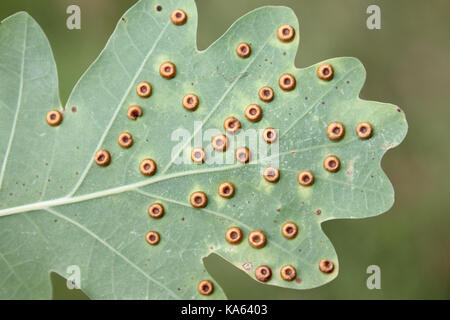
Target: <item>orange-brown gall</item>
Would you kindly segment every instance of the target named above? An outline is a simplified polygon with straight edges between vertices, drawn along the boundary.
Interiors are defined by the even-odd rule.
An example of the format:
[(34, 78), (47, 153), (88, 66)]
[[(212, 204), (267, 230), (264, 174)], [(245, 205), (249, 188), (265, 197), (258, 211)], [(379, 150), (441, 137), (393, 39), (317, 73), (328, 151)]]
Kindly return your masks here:
[(131, 147), (133, 143), (133, 139), (131, 134), (127, 132), (124, 132), (120, 134), (118, 138), (118, 144), (123, 148), (127, 148)]
[(140, 166), (140, 171), (143, 175), (147, 176), (151, 176), (152, 175), (156, 172), (157, 166), (154, 160), (150, 159), (145, 159), (141, 161)]
[(227, 147), (229, 142), (227, 137), (225, 135), (221, 134), (212, 138), (211, 141), (212, 147), (217, 151), (226, 151)]
[(191, 152), (191, 159), (194, 163), (199, 164), (200, 164), (204, 163), (206, 156), (206, 154), (203, 148), (197, 147), (198, 148), (193, 148)]
[(111, 160), (111, 156), (110, 154), (107, 150), (101, 149), (97, 151), (94, 156), (94, 159), (97, 164), (98, 165), (103, 167), (104, 166), (108, 166)]
[(159, 203), (152, 203), (148, 208), (148, 213), (150, 217), (155, 218), (161, 218), (164, 214), (164, 207)]
[(328, 63), (324, 63), (320, 65), (317, 70), (317, 75), (320, 79), (325, 80), (327, 81), (332, 79), (334, 75), (334, 71), (333, 67), (329, 64)]
[(281, 230), (282, 230), (282, 232), (283, 236), (289, 239), (291, 239), (295, 237), (297, 235), (298, 231), (298, 226), (293, 222), (287, 222), (285, 223), (284, 223)]
[(193, 94), (188, 94), (184, 96), (182, 102), (183, 107), (187, 110), (192, 111), (196, 110), (199, 104), (199, 99), (197, 95)]
[(319, 270), (324, 273), (331, 273), (334, 269), (334, 265), (331, 261), (323, 259), (319, 261)]
[(256, 279), (262, 282), (266, 282), (270, 280), (272, 275), (272, 273), (271, 268), (266, 265), (262, 265), (258, 267), (257, 267), (255, 271), (255, 275)]
[(140, 82), (136, 87), (136, 91), (139, 96), (145, 98), (149, 97), (152, 93), (152, 87), (150, 83), (143, 81), (144, 82)]
[(259, 121), (262, 117), (263, 112), (260, 106), (256, 104), (251, 104), (247, 106), (244, 112), (246, 117), (249, 121), (255, 122)]
[(265, 167), (263, 174), (265, 180), (271, 183), (275, 183), (279, 180), (280, 176), (280, 174), (279, 169), (278, 169), (274, 167), (270, 166), (266, 168)]
[(333, 173), (338, 171), (340, 167), (340, 161), (338, 157), (334, 156), (329, 156), (327, 157), (326, 157), (323, 163), (324, 168), (328, 171)]
[(238, 45), (236, 48), (236, 52), (238, 56), (242, 58), (246, 58), (250, 56), (251, 52), (251, 48), (249, 44), (244, 42), (243, 42), (239, 44)]
[(46, 121), (48, 125), (53, 126), (57, 126), (62, 122), (63, 118), (62, 113), (57, 110), (52, 110), (48, 112), (46, 116)]
[(305, 170), (303, 171), (301, 171), (298, 175), (298, 181), (300, 185), (305, 186), (309, 186), (313, 184), (314, 182), (314, 175), (311, 171)]
[(241, 122), (236, 118), (232, 116), (230, 116), (224, 120), (224, 129), (225, 129), (227, 133), (234, 134), (238, 132), (241, 128)]
[(232, 228), (228, 228), (225, 234), (226, 241), (231, 244), (237, 244), (241, 242), (243, 237), (243, 234), (240, 228), (236, 227), (230, 227)]
[(170, 17), (173, 24), (178, 25), (182, 25), (186, 23), (187, 19), (187, 15), (184, 11), (180, 9), (175, 9), (177, 10), (172, 11), (171, 16), (172, 17)]
[(286, 265), (282, 267), (280, 271), (280, 274), (283, 280), (287, 281), (291, 281), (295, 279), (297, 274), (296, 271), (296, 269), (291, 265)]
[(171, 78), (175, 77), (176, 73), (176, 66), (171, 62), (165, 62), (161, 64), (160, 67), (159, 71), (161, 76), (167, 79), (171, 79)]
[(229, 199), (229, 198), (233, 197), (235, 190), (234, 186), (232, 183), (228, 182), (224, 182), (220, 184), (218, 188), (218, 194), (223, 198)]
[(265, 128), (262, 135), (264, 140), (264, 141), (268, 143), (272, 143), (276, 141), (278, 136), (278, 135), (277, 131), (273, 128)]
[(143, 108), (137, 105), (133, 105), (128, 108), (127, 113), (128, 118), (132, 120), (136, 120), (137, 118), (142, 116), (143, 112)]
[(295, 29), (291, 26), (286, 24), (281, 26), (277, 29), (277, 36), (281, 41), (286, 42), (292, 41), (295, 36)]
[(373, 133), (373, 129), (372, 125), (368, 122), (360, 122), (356, 127), (356, 132), (357, 136), (361, 139), (367, 139), (371, 137)]
[(267, 86), (265, 86), (259, 89), (258, 95), (261, 100), (265, 102), (269, 102), (273, 100), (274, 96), (274, 93), (273, 89)]
[(263, 231), (259, 230), (255, 230), (255, 231), (250, 232), (248, 236), (248, 241), (251, 246), (258, 249), (264, 247), (267, 241), (266, 236)]
[(235, 156), (236, 158), (239, 162), (244, 164), (249, 162), (250, 160), (250, 152), (248, 148), (246, 147), (240, 147), (236, 149)]
[(160, 239), (160, 236), (158, 232), (154, 231), (149, 231), (146, 235), (146, 239), (147, 243), (151, 245), (155, 245), (159, 243)]
[(207, 206), (208, 200), (207, 196), (204, 192), (198, 191), (193, 193), (192, 193), (190, 197), (190, 201), (191, 205), (195, 208), (203, 208)]
[(214, 286), (212, 282), (208, 280), (202, 280), (198, 285), (197, 290), (198, 288), (199, 293), (203, 295), (210, 295), (212, 294), (214, 290)]
[(291, 74), (287, 73), (280, 76), (279, 81), (279, 85), (282, 90), (289, 91), (294, 89), (296, 85), (296, 80), (294, 76)]
[(330, 139), (334, 141), (337, 141), (342, 139), (345, 134), (345, 129), (344, 125), (340, 122), (332, 122), (327, 126), (327, 130), (326, 131), (329, 138)]

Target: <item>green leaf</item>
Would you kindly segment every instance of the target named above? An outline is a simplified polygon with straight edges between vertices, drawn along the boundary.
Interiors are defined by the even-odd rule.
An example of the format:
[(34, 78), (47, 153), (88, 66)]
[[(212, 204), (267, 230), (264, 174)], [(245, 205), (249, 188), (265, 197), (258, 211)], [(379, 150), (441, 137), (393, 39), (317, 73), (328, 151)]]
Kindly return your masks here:
[[(59, 102), (56, 67), (47, 39), (35, 21), (24, 12), (5, 19), (0, 26), (0, 165), (0, 298), (50, 298), (51, 292), (48, 272), (53, 271), (67, 277), (68, 267), (76, 264), (81, 270), (81, 289), (91, 298), (185, 299), (224, 298), (225, 294), (204, 269), (202, 259), (212, 253), (218, 254), (253, 277), (257, 266), (268, 265), (274, 274), (266, 284), (304, 290), (322, 285), (336, 277), (339, 267), (335, 249), (321, 229), (322, 221), (343, 218), (361, 218), (381, 214), (391, 207), (394, 199), (392, 186), (380, 167), (382, 154), (401, 143), (408, 128), (403, 112), (394, 105), (362, 100), (358, 96), (365, 78), (364, 66), (354, 58), (327, 59), (335, 70), (331, 81), (320, 80), (315, 73), (321, 63), (299, 70), (293, 64), (299, 40), (298, 22), (293, 12), (286, 7), (264, 7), (253, 11), (238, 20), (223, 36), (204, 51), (198, 51), (196, 45), (197, 11), (193, 0), (166, 0), (161, 11), (156, 10), (157, 0), (141, 0), (122, 17), (104, 50), (78, 82), (64, 109)], [(228, 135), (230, 143), (225, 153), (212, 150), (208, 130), (224, 133), (223, 121), (233, 115), (241, 121), (243, 130), (237, 135)], [(178, 155), (190, 154), (191, 148), (200, 146), (206, 149), (208, 159), (204, 164), (178, 163)], [(343, 139), (336, 142), (327, 138), (326, 127), (332, 121), (342, 122), (347, 130)], [(253, 230), (262, 230), (267, 236), (266, 246), (258, 250), (249, 245), (246, 235)], [(245, 237), (239, 245), (232, 245), (225, 241), (225, 230), (234, 226), (241, 228)], [(264, 111), (260, 122), (249, 122), (244, 115), (245, 106), (258, 103)], [(193, 191), (204, 191), (208, 197), (208, 205), (202, 209), (192, 208), (189, 198)], [(293, 26), (297, 34), (291, 42), (279, 41), (276, 31), (283, 23)], [(189, 92), (198, 95), (200, 101), (197, 111), (187, 111), (181, 106), (182, 97)], [(280, 168), (281, 178), (276, 184), (264, 180), (262, 171), (269, 163)], [(355, 126), (362, 121), (371, 122), (374, 132), (370, 139), (358, 139)], [(331, 154), (339, 157), (342, 167), (334, 174), (323, 169), (324, 158)], [(237, 190), (231, 199), (220, 198), (216, 189), (224, 181), (231, 181)], [(166, 61), (174, 62), (178, 71), (172, 80), (160, 77), (159, 66)], [(278, 79), (285, 72), (296, 77), (296, 88), (291, 91), (280, 90)], [(241, 164), (234, 160), (235, 149), (246, 144), (251, 152), (251, 163)], [(300, 229), (294, 239), (283, 238), (280, 227), (287, 221), (294, 221)], [(64, 119), (59, 126), (51, 127), (45, 121), (47, 111), (60, 108)], [(154, 176), (143, 176), (138, 165), (146, 157), (158, 163)], [(273, 127), (279, 132), (278, 142), (268, 146), (261, 138), (261, 129)], [(104, 168), (95, 164), (94, 153), (104, 148), (111, 153), (111, 163)], [(299, 185), (296, 175), (303, 170), (311, 170), (315, 176), (314, 184), (308, 187)], [(154, 90), (149, 98), (138, 97), (135, 87), (141, 80), (150, 82)], [(211, 296), (200, 295), (196, 285), (204, 279), (213, 280), (215, 290)], [(170, 19), (171, 12), (179, 7), (189, 16), (185, 25), (174, 25)], [(147, 207), (154, 202), (161, 203), (166, 211), (159, 220), (148, 216)], [(297, 269), (295, 281), (283, 281), (279, 269), (288, 263)], [(264, 86), (273, 87), (276, 97), (270, 102), (259, 101), (258, 90)], [(119, 134), (126, 131), (132, 133), (134, 145), (124, 150), (117, 143)], [(127, 118), (127, 109), (135, 103), (143, 107), (143, 116), (134, 121)], [(248, 58), (239, 58), (234, 49), (241, 42), (250, 43), (252, 52)], [(157, 230), (162, 237), (158, 245), (150, 246), (145, 239), (148, 230)], [(318, 267), (320, 259), (330, 260), (335, 267), (332, 273), (322, 273)], [(211, 163), (210, 159), (219, 159), (223, 154), (233, 161)], [(181, 132), (190, 132), (184, 140), (175, 135)], [(251, 129), (258, 135), (256, 142), (251, 140)], [(247, 136), (246, 143), (235, 140)]]

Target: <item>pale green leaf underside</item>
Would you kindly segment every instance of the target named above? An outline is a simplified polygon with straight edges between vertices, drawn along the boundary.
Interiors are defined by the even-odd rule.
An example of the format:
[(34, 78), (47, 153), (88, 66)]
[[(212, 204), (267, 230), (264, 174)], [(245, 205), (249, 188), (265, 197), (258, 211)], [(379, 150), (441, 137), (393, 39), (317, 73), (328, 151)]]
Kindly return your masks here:
[[(255, 267), (264, 264), (272, 267), (273, 277), (267, 284), (290, 288), (305, 289), (322, 285), (336, 277), (339, 267), (335, 250), (320, 228), (321, 221), (339, 218), (362, 218), (386, 212), (394, 202), (392, 186), (380, 167), (381, 156), (389, 149), (399, 144), (406, 134), (407, 127), (404, 115), (396, 106), (358, 99), (366, 71), (357, 59), (350, 58), (329, 59), (335, 70), (335, 78), (328, 82), (318, 79), (315, 72), (319, 64), (303, 69), (296, 69), (293, 63), (298, 45), (298, 23), (293, 11), (284, 7), (265, 7), (251, 12), (237, 21), (224, 35), (202, 53), (196, 49), (197, 11), (193, 0), (164, 0), (162, 12), (156, 10), (157, 0), (141, 0), (125, 14), (99, 57), (77, 83), (64, 110), (64, 122), (56, 128), (46, 125), (45, 116), (49, 110), (60, 108), (56, 67), (47, 39), (35, 21), (25, 13), (19, 13), (3, 21), (0, 27), (0, 298), (50, 298), (49, 270), (65, 275), (69, 264), (81, 267), (81, 287), (90, 298), (185, 299), (205, 298), (197, 292), (197, 282), (209, 278), (201, 259), (214, 252), (254, 277)], [(260, 159), (247, 165), (227, 164), (179, 165), (172, 160), (171, 149), (180, 142), (171, 140), (172, 132), (179, 127), (194, 132), (194, 121), (200, 121), (202, 132), (214, 127), (223, 133), (223, 120), (232, 114), (240, 119), (244, 129), (278, 128), (280, 134), (279, 151), (280, 182), (271, 185), (262, 178), (261, 171), (267, 164)], [(268, 236), (267, 246), (258, 250), (251, 247), (246, 240), (236, 246), (229, 245), (224, 238), (225, 229), (239, 225), (246, 237), (249, 231), (261, 228)], [(325, 129), (330, 121), (341, 121), (348, 130), (343, 140), (335, 143), (328, 139)], [(249, 103), (259, 103), (265, 112), (260, 122), (252, 123), (245, 119), (243, 111)], [(205, 209), (192, 209), (188, 196), (197, 189), (206, 192), (210, 201)], [(150, 157), (158, 163), (158, 172), (152, 177), (143, 177), (138, 170), (139, 161)], [(355, 136), (354, 128), (361, 121), (370, 121), (374, 128), (373, 138), (362, 141)], [(293, 42), (283, 43), (277, 39), (276, 30), (281, 24), (290, 24), (297, 30)], [(323, 159), (331, 153), (342, 160), (341, 171), (331, 174), (322, 168)], [(195, 112), (187, 112), (181, 105), (182, 96), (192, 92), (200, 97), (200, 106)], [(297, 79), (296, 89), (290, 92), (281, 91), (277, 79), (284, 73), (292, 73)], [(225, 200), (217, 196), (217, 185), (229, 180), (237, 187), (233, 199)], [(285, 221), (295, 221), (300, 228), (296, 239), (286, 240), (279, 230)], [(103, 169), (93, 162), (93, 155), (100, 148), (110, 150), (112, 163)], [(170, 60), (177, 65), (177, 76), (169, 81), (159, 75), (159, 65)], [(315, 173), (316, 181), (310, 188), (301, 187), (296, 180), (298, 172), (307, 169)], [(295, 265), (300, 281), (285, 282), (278, 274), (284, 264)], [(149, 99), (138, 98), (134, 87), (141, 81), (149, 81), (155, 91)], [(150, 219), (146, 208), (156, 200), (164, 205), (166, 213), (162, 219)], [(181, 7), (188, 15), (188, 23), (179, 27), (170, 22), (170, 12)], [(258, 101), (258, 89), (266, 84), (275, 89), (275, 99), (269, 103)], [(121, 149), (116, 139), (123, 130), (131, 132), (136, 143), (129, 149)], [(253, 54), (247, 59), (238, 58), (234, 50), (239, 42), (250, 42)], [(132, 104), (142, 105), (145, 114), (135, 122), (127, 119), (126, 110)], [(319, 259), (328, 259), (337, 266), (332, 274), (322, 274), (318, 268)], [(161, 233), (161, 243), (152, 247), (145, 242), (145, 235), (150, 229)], [(214, 300), (226, 297), (215, 282)], [(187, 151), (195, 144), (193, 139), (185, 142)], [(232, 154), (237, 146), (232, 143), (227, 152)]]

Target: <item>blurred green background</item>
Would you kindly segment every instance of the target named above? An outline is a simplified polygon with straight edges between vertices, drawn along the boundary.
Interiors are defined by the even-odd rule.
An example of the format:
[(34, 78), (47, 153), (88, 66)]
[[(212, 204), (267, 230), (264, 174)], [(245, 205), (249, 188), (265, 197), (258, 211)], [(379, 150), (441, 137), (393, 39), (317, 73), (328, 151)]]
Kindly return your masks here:
[[(207, 257), (206, 266), (230, 297), (236, 299), (450, 299), (450, 217), (450, 156), (450, 89), (450, 1), (374, 0), (293, 0), (289, 1), (269, 0), (197, 0), (199, 15), (198, 47), (204, 50), (227, 29), (238, 17), (255, 8), (265, 5), (283, 5), (291, 7), (296, 13), (300, 22), (300, 46), (296, 61), (297, 67), (304, 67), (332, 57), (351, 56), (359, 58), (367, 69), (367, 80), (361, 94), (362, 98), (398, 104), (405, 112), (409, 123), (409, 132), (405, 141), (397, 148), (388, 152), (382, 163), (396, 190), (396, 204), (387, 214), (368, 219), (332, 221), (325, 223), (323, 228), (333, 243), (340, 258), (340, 273), (337, 279), (325, 286), (307, 291), (283, 289), (259, 284), (216, 256)], [(51, 43), (59, 71), (61, 99), (65, 102), (76, 81), (100, 52), (120, 17), (137, 0), (1, 0), (0, 5), (0, 20), (18, 11), (25, 10), (35, 18), (44, 30)], [(82, 292), (66, 290), (64, 278), (52, 274), (55, 299), (80, 299), (87, 298)], [(66, 9), (71, 3), (81, 6), (81, 30), (67, 30), (66, 25)], [(381, 7), (381, 30), (368, 30), (366, 26), (366, 9), (371, 3)], [(381, 290), (369, 290), (366, 286), (366, 268), (373, 264), (381, 267)]]

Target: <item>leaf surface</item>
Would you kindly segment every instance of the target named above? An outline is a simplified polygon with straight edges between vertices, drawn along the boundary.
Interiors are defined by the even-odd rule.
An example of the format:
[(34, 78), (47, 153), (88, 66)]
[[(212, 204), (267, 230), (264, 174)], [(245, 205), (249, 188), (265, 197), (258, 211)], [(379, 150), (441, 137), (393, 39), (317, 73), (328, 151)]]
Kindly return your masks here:
[[(197, 11), (193, 0), (166, 0), (161, 11), (157, 10), (158, 1), (141, 0), (124, 14), (103, 51), (77, 83), (65, 107), (59, 102), (56, 67), (48, 41), (37, 23), (25, 13), (18, 13), (4, 20), (0, 26), (0, 165), (0, 298), (50, 298), (49, 270), (67, 276), (67, 267), (75, 265), (81, 269), (81, 288), (91, 298), (177, 299), (224, 298), (225, 294), (216, 282), (212, 296), (201, 296), (196, 288), (199, 281), (210, 278), (201, 260), (212, 253), (218, 254), (254, 278), (256, 266), (268, 265), (274, 274), (267, 284), (304, 290), (322, 285), (336, 277), (339, 267), (335, 249), (321, 229), (322, 221), (341, 218), (363, 218), (383, 213), (391, 207), (394, 199), (392, 186), (380, 166), (383, 153), (401, 143), (408, 128), (403, 112), (394, 105), (362, 100), (358, 96), (365, 79), (365, 68), (355, 58), (338, 58), (326, 60), (334, 67), (334, 78), (327, 82), (315, 75), (320, 63), (304, 69), (297, 69), (293, 64), (299, 41), (298, 21), (293, 12), (286, 7), (264, 7), (253, 11), (241, 18), (219, 39), (203, 52), (196, 48)], [(211, 134), (224, 133), (223, 121), (230, 116), (238, 118), (243, 126), (238, 135), (228, 135), (230, 144), (224, 154), (211, 149)], [(332, 121), (343, 122), (347, 131), (339, 142), (328, 139), (326, 127)], [(261, 249), (251, 248), (246, 238), (251, 230), (263, 230), (268, 243)], [(239, 245), (232, 245), (225, 241), (225, 230), (234, 226), (241, 228), (245, 237)], [(244, 115), (245, 106), (256, 103), (262, 107), (264, 117), (258, 122), (248, 121)], [(275, 31), (284, 23), (293, 26), (297, 34), (291, 42), (280, 42)], [(194, 191), (204, 191), (209, 198), (204, 209), (193, 209), (188, 197)], [(375, 130), (371, 139), (359, 139), (355, 133), (356, 124), (369, 121)], [(139, 164), (146, 157), (157, 162), (157, 171), (151, 178), (140, 174)], [(201, 100), (196, 111), (187, 111), (182, 106), (183, 95), (194, 92)], [(172, 80), (160, 77), (159, 66), (167, 60), (176, 64), (177, 74)], [(61, 109), (64, 121), (57, 127), (48, 126), (44, 117), (51, 109)], [(290, 92), (279, 88), (278, 79), (285, 72), (296, 77), (296, 88)], [(244, 145), (250, 148), (251, 162), (241, 165), (233, 158), (236, 148)], [(337, 173), (326, 172), (322, 164), (328, 155), (339, 156), (341, 167)], [(269, 164), (279, 168), (281, 176), (277, 183), (268, 183), (261, 173)], [(93, 154), (100, 149), (109, 150), (112, 161), (106, 168), (96, 165)], [(237, 190), (231, 199), (218, 196), (217, 187), (224, 181), (231, 181)], [(315, 174), (314, 184), (308, 188), (298, 184), (297, 175), (301, 170), (309, 170)], [(280, 228), (287, 221), (295, 222), (300, 230), (294, 239), (285, 239)], [(261, 131), (270, 126), (280, 134), (277, 143), (269, 146), (262, 140)], [(207, 161), (201, 165), (189, 161), (191, 148), (205, 148)], [(145, 99), (136, 94), (136, 84), (146, 80), (153, 86), (152, 95)], [(280, 268), (288, 263), (297, 269), (295, 281), (284, 281), (280, 275)], [(150, 218), (146, 209), (154, 202), (164, 205), (165, 215), (159, 219)], [(184, 25), (174, 25), (169, 15), (176, 8), (186, 11), (188, 19)], [(116, 141), (121, 132), (131, 132), (134, 142), (132, 148), (122, 149)], [(262, 86), (272, 87), (276, 97), (270, 102), (262, 102), (257, 95)], [(133, 122), (126, 116), (130, 105), (142, 105), (144, 115)], [(251, 56), (241, 59), (234, 50), (241, 41), (251, 44)], [(160, 244), (151, 247), (144, 238), (148, 230), (157, 230), (161, 236)], [(333, 273), (323, 273), (317, 267), (322, 258), (334, 263)], [(222, 156), (229, 160), (218, 164)]]

